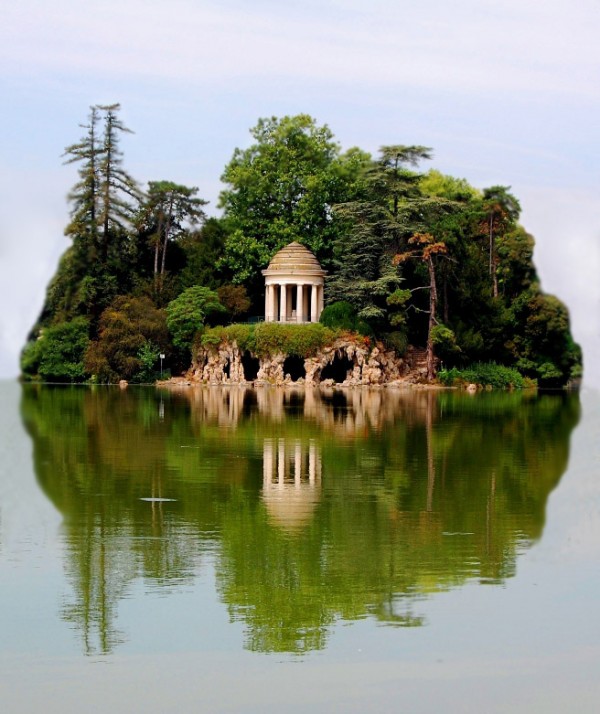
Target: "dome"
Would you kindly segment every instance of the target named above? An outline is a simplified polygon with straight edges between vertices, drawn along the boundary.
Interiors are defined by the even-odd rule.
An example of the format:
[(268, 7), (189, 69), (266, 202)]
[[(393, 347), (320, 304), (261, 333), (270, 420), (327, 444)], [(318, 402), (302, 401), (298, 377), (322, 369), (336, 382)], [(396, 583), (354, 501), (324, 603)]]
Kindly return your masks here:
[(298, 242), (294, 241), (277, 252), (270, 262), (268, 268), (262, 272), (264, 276), (269, 276), (278, 274), (295, 275), (318, 275), (323, 276), (327, 273), (322, 268), (312, 252)]

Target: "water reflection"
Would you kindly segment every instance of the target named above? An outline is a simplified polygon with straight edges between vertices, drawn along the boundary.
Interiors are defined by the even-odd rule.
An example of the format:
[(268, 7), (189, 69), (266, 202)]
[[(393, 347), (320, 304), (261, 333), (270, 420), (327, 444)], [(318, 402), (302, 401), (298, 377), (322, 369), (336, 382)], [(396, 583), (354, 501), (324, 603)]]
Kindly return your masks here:
[[(570, 434), (580, 415), (577, 395), (484, 394), (473, 397), (455, 393), (368, 391), (332, 392), (270, 389), (212, 388), (160, 393), (152, 389), (66, 388), (23, 386), (22, 417), (33, 442), (38, 483), (64, 517), (65, 561), (73, 597), (62, 606), (62, 617), (79, 631), (85, 652), (110, 653), (127, 635), (127, 623), (119, 623), (118, 604), (125, 597), (136, 597), (136, 607), (143, 608), (148, 591), (170, 592), (194, 583), (208, 558), (215, 563), (216, 589), (231, 618), (245, 622), (246, 648), (262, 651), (303, 652), (324, 647), (336, 621), (370, 617), (390, 625), (417, 626), (425, 624), (418, 603), (434, 592), (458, 586), (471, 579), (496, 585), (514, 574), (518, 555), (541, 535), (547, 498), (567, 466)], [(132, 584), (142, 581), (145, 595)]]
[(288, 440), (281, 438), (277, 440), (265, 438), (263, 448), (263, 499), (267, 510), (273, 522), (288, 530), (293, 531), (306, 525), (312, 516), (321, 494), (321, 477), (322, 469), (320, 448), (315, 439), (304, 442), (300, 439)]

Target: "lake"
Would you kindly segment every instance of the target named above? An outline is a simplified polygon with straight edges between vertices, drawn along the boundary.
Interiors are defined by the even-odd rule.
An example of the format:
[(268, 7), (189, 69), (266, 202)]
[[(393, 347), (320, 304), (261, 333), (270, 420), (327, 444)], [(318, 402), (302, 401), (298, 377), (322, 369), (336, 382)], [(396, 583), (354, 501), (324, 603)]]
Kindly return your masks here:
[(168, 389), (27, 385), (1, 381), (0, 496), (0, 689), (3, 712), (24, 712), (332, 712), (597, 712), (600, 707), (600, 566), (600, 395), (595, 392), (538, 394), (371, 390), (332, 391), (230, 387)]

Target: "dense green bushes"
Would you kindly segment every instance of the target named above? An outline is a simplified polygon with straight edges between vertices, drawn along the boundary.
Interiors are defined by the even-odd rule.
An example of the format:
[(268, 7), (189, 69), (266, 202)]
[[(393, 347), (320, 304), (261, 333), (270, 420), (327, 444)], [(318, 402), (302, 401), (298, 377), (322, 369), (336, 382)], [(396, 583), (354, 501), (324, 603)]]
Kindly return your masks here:
[(269, 322), (256, 324), (235, 324), (225, 327), (208, 328), (202, 335), (199, 343), (206, 347), (215, 347), (223, 341), (236, 342), (241, 351), (249, 350), (260, 357), (281, 353), (300, 356), (304, 358), (314, 355), (320, 349), (335, 339), (336, 335), (335, 331), (319, 323), (303, 324), (293, 324), (273, 323)]
[(89, 344), (89, 324), (86, 319), (81, 317), (68, 322), (59, 323), (42, 331), (38, 339), (27, 344), (22, 354), (21, 363), (24, 376), (30, 379), (40, 378), (46, 381), (57, 382), (74, 382), (81, 381), (85, 378), (84, 355)]
[(498, 389), (519, 389), (535, 386), (535, 381), (525, 378), (515, 369), (493, 363), (476, 363), (462, 370), (455, 368), (448, 370), (442, 370), (437, 374), (439, 382), (446, 386), (452, 386), (458, 384), (473, 384), (492, 387)]

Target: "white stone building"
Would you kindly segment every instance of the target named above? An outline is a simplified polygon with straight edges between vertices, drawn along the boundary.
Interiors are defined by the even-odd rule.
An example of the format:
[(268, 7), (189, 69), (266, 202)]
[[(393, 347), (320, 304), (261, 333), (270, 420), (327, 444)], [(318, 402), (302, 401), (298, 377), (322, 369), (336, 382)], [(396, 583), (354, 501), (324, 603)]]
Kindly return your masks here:
[(303, 323), (318, 322), (324, 305), (324, 278), (326, 274), (314, 256), (306, 247), (294, 241), (279, 251), (272, 259), (267, 269), (261, 272), (265, 277), (265, 322), (282, 322)]

